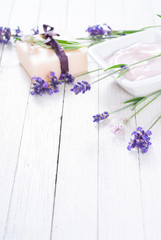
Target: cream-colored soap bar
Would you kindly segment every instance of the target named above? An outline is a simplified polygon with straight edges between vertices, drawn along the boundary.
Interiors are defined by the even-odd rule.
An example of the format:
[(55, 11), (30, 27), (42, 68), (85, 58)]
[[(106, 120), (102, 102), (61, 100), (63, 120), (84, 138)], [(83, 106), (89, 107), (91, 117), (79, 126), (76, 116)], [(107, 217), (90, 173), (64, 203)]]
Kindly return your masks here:
[[(26, 71), (30, 76), (31, 77), (38, 76), (47, 81), (48, 80), (48, 76), (50, 72), (51, 71), (56, 72), (55, 73), (58, 79), (59, 78), (61, 73), (60, 63), (59, 59), (55, 53), (53, 49), (49, 49), (37, 46), (30, 46), (29, 44), (22, 42), (17, 42), (16, 44), (16, 48), (20, 62)], [(87, 57), (87, 53), (86, 49), (81, 49), (77, 50), (65, 51), (66, 54), (68, 58), (69, 66), (69, 73), (73, 75), (73, 76), (79, 74), (86, 72), (88, 67)]]

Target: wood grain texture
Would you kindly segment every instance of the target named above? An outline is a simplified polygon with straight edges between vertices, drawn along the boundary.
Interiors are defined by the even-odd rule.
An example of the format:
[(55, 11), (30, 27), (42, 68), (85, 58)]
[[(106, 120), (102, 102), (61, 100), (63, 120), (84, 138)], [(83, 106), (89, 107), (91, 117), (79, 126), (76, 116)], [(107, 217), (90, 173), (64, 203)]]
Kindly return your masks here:
[[(149, 154), (143, 155), (139, 154), (140, 170), (140, 178), (142, 189), (142, 195), (143, 213), (144, 217), (145, 235), (145, 240), (149, 240), (153, 238), (157, 240), (161, 239), (160, 221), (161, 223), (161, 204), (160, 206), (161, 199), (160, 176), (161, 163), (160, 152), (160, 132), (161, 122), (158, 122), (152, 129), (152, 144), (151, 148), (148, 153)], [(139, 114), (137, 118), (137, 126), (141, 126), (145, 129), (148, 129), (149, 127), (161, 113), (160, 108), (161, 103), (161, 99), (159, 97), (156, 101), (151, 104), (148, 108), (144, 110), (143, 114)], [(161, 3), (156, 1), (150, 1), (152, 14), (151, 23), (159, 25), (161, 24), (161, 19), (155, 15), (160, 13)]]
[[(160, 158), (160, 121), (153, 129), (152, 139), (153, 143), (150, 151), (144, 156), (134, 151), (129, 153), (126, 149), (132, 131), (138, 126), (143, 126), (146, 130), (152, 121), (156, 119), (161, 102), (160, 98), (130, 122), (123, 130), (122, 134), (117, 137), (110, 132), (109, 124), (114, 121), (119, 122), (130, 115), (130, 111), (127, 109), (114, 115), (105, 121), (99, 124), (92, 123), (92, 115), (106, 111), (111, 111), (120, 107), (123, 102), (132, 96), (119, 87), (111, 77), (92, 86), (91, 91), (77, 96), (70, 92), (71, 85), (62, 86), (60, 93), (52, 96), (34, 97), (29, 95), (30, 87), (30, 79), (20, 65), (13, 45), (9, 44), (5, 46), (0, 46), (1, 61), (0, 76), (1, 85), (0, 90), (0, 187), (1, 191), (0, 198), (0, 239), (5, 240), (101, 240), (161, 240), (161, 234), (160, 225), (161, 221)], [(81, 1), (67, 0), (37, 0), (33, 1), (7, 0), (3, 4), (3, 10), (0, 16), (0, 25), (7, 26), (14, 28), (18, 25), (26, 32), (30, 32), (30, 29), (39, 25), (41, 31), (44, 23), (54, 26), (56, 31), (60, 29), (67, 29), (75, 36), (85, 36), (85, 30), (89, 25), (106, 23), (114, 29), (135, 29), (161, 23), (161, 19), (155, 15), (160, 14), (161, 4), (158, 0), (139, 1), (117, 0), (112, 1), (98, 0)], [(91, 82), (101, 77), (101, 71), (77, 79)], [(89, 57), (89, 71), (99, 67)]]
[[(70, 95), (68, 87), (66, 90), (66, 95), (64, 109), (62, 132), (63, 137), (61, 143), (59, 164), (58, 179), (56, 197), (56, 202), (54, 215), (52, 239), (62, 239), (66, 238), (71, 240), (78, 239), (97, 239), (97, 169), (98, 147), (98, 135), (97, 126), (92, 125), (92, 115), (96, 113), (98, 108), (98, 93), (97, 86), (93, 86), (93, 89), (84, 96), (78, 95), (79, 96)], [(91, 80), (87, 76), (82, 78), (82, 80)], [(93, 97), (91, 100), (91, 94)]]
[[(130, 134), (131, 129), (135, 129), (136, 125), (134, 118), (129, 125), (123, 129), (122, 133), (118, 136), (114, 135), (110, 132), (109, 123), (115, 123), (119, 124), (122, 120), (127, 118), (130, 114), (129, 108), (122, 112), (112, 115), (110, 119), (105, 123), (99, 125), (99, 167), (98, 190), (98, 213), (99, 211), (98, 220), (98, 239), (105, 240), (107, 239), (112, 240), (120, 239), (121, 240), (138, 239), (142, 240), (144, 237), (143, 218), (142, 211), (139, 169), (137, 158), (137, 153), (130, 155), (126, 149)], [(99, 112), (108, 111), (112, 111), (120, 108), (122, 103), (126, 100), (131, 98), (131, 96), (117, 85), (111, 77), (105, 81), (99, 84)], [(124, 29), (129, 26), (126, 22), (125, 18), (126, 14), (123, 7), (125, 3), (122, 1), (117, 1), (118, 8), (115, 13), (116, 6), (116, 2), (109, 6), (109, 10), (111, 18), (111, 23), (115, 17), (115, 29)], [(101, 18), (106, 18), (106, 14), (103, 10), (104, 5), (104, 1), (98, 1), (100, 9), (97, 14), (98, 19)]]
[[(21, 138), (21, 145), (19, 150), (18, 161), (13, 189), (13, 192), (10, 199), (10, 203), (4, 236), (4, 239), (50, 239), (50, 234), (55, 186), (55, 179), (57, 162), (59, 147), (60, 128), (62, 111), (63, 97), (63, 86), (58, 96), (56, 95), (51, 97), (47, 96), (34, 98), (30, 95), (28, 99), (28, 104), (26, 110), (26, 116), (23, 128), (23, 135)], [(17, 11), (21, 8), (25, 10), (25, 16), (21, 16), (23, 25), (26, 25), (26, 30), (32, 29), (33, 25), (37, 25), (41, 14), (38, 12), (42, 6), (40, 1), (34, 2), (32, 13), (30, 7), (30, 3), (26, 1), (25, 5), (20, 1), (16, 2), (15, 12), (13, 12), (13, 17), (16, 23), (20, 17), (19, 15), (14, 18), (14, 13), (16, 16)], [(26, 24), (29, 14), (31, 17), (31, 21)], [(43, 10), (47, 13), (49, 1), (46, 6), (46, 12), (43, 6)], [(30, 84), (30, 80), (28, 76), (27, 77), (28, 84)]]

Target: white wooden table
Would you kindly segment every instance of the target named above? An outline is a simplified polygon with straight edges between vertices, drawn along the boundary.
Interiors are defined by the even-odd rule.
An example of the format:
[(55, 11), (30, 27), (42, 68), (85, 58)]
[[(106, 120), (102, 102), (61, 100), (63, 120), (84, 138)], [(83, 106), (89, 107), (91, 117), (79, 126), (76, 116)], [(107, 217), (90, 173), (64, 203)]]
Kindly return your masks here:
[[(98, 125), (92, 122), (92, 116), (98, 113), (120, 107), (122, 102), (132, 97), (122, 89), (110, 78), (96, 84), (90, 92), (76, 96), (70, 92), (70, 87), (66, 86), (60, 93), (50, 96), (36, 97), (30, 96), (30, 79), (20, 65), (16, 54), (15, 47), (11, 45), (0, 45), (0, 57), (1, 61), (0, 72), (0, 208), (0, 240), (7, 240), (153, 240), (161, 240), (161, 121), (153, 128), (152, 143), (151, 151), (144, 155), (133, 152), (128, 152), (126, 149), (131, 133), (139, 125), (146, 129), (159, 113), (161, 99), (159, 99), (134, 119), (126, 128), (123, 134), (116, 138), (109, 132), (108, 121)], [(106, 23), (114, 29), (136, 29), (150, 25), (161, 24), (161, 20), (155, 14), (161, 14), (161, 1), (157, 0), (116, 0), (112, 1), (102, 0), (61, 0), (57, 1), (49, 0), (0, 0), (1, 11), (0, 18), (0, 26), (8, 26), (15, 29), (18, 24), (24, 31), (45, 23), (53, 26), (57, 29), (66, 28), (76, 36), (84, 36), (85, 29), (90, 25)], [(89, 58), (89, 70), (99, 67)], [(128, 117), (130, 113), (128, 109), (116, 116)], [(92, 75), (80, 79), (92, 82)]]

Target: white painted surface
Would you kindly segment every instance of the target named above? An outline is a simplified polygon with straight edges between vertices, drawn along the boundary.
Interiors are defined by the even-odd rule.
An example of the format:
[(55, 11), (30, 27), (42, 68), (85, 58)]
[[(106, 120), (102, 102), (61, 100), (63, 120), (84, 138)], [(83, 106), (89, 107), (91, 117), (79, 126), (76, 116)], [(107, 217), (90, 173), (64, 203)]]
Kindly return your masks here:
[[(136, 152), (127, 152), (126, 147), (130, 137), (130, 133), (140, 125), (146, 129), (159, 113), (161, 98), (131, 121), (124, 131), (123, 135), (117, 138), (111, 135), (108, 126), (109, 120), (99, 125), (92, 123), (92, 115), (117, 108), (131, 96), (122, 89), (110, 78), (94, 85), (92, 90), (84, 95), (75, 96), (70, 91), (70, 86), (65, 86), (59, 94), (51, 96), (35, 97), (29, 95), (30, 87), (30, 78), (20, 66), (13, 46), (9, 45), (4, 47), (0, 45), (0, 52), (1, 60), (0, 75), (1, 86), (0, 91), (0, 239), (5, 240), (113, 240), (161, 240), (161, 175), (160, 122), (154, 127), (152, 140), (153, 144), (151, 150), (145, 155), (141, 155)], [(89, 25), (107, 23), (114, 29), (135, 29), (156, 24), (161, 24), (161, 20), (155, 14), (161, 14), (161, 2), (157, 0), (137, 0), (133, 1), (123, 0), (112, 1), (98, 0), (81, 1), (69, 0), (54, 1), (50, 0), (36, 0), (32, 1), (12, 0), (1, 1), (0, 25), (14, 27), (18, 25), (26, 31), (38, 25), (41, 27), (43, 23), (49, 24), (59, 28), (69, 29), (76, 36), (82, 36)], [(116, 115), (116, 117), (127, 117), (131, 114), (128, 109)], [(89, 58), (89, 70), (94, 69), (98, 66)], [(80, 78), (92, 82), (92, 75)], [(100, 73), (95, 74), (97, 79)]]

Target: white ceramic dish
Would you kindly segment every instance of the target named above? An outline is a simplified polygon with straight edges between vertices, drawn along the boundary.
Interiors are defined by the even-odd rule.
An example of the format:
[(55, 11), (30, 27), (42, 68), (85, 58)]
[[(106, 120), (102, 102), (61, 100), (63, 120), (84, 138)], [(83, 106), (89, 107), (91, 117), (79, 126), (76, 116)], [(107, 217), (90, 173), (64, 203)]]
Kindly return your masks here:
[[(95, 45), (89, 48), (88, 52), (89, 54), (93, 59), (101, 68), (106, 69), (110, 67), (105, 60), (105, 58), (106, 58), (115, 52), (119, 50), (127, 47), (137, 42), (156, 43), (161, 45), (161, 31), (157, 30), (148, 30), (141, 32), (132, 34), (115, 39), (108, 40), (102, 43), (98, 44)], [(160, 89), (161, 89), (161, 75), (154, 76), (144, 80), (136, 81), (131, 81), (124, 78), (126, 77), (117, 78), (117, 77), (113, 75), (113, 76), (117, 83), (127, 91), (133, 95), (136, 96), (141, 96), (149, 94)]]

